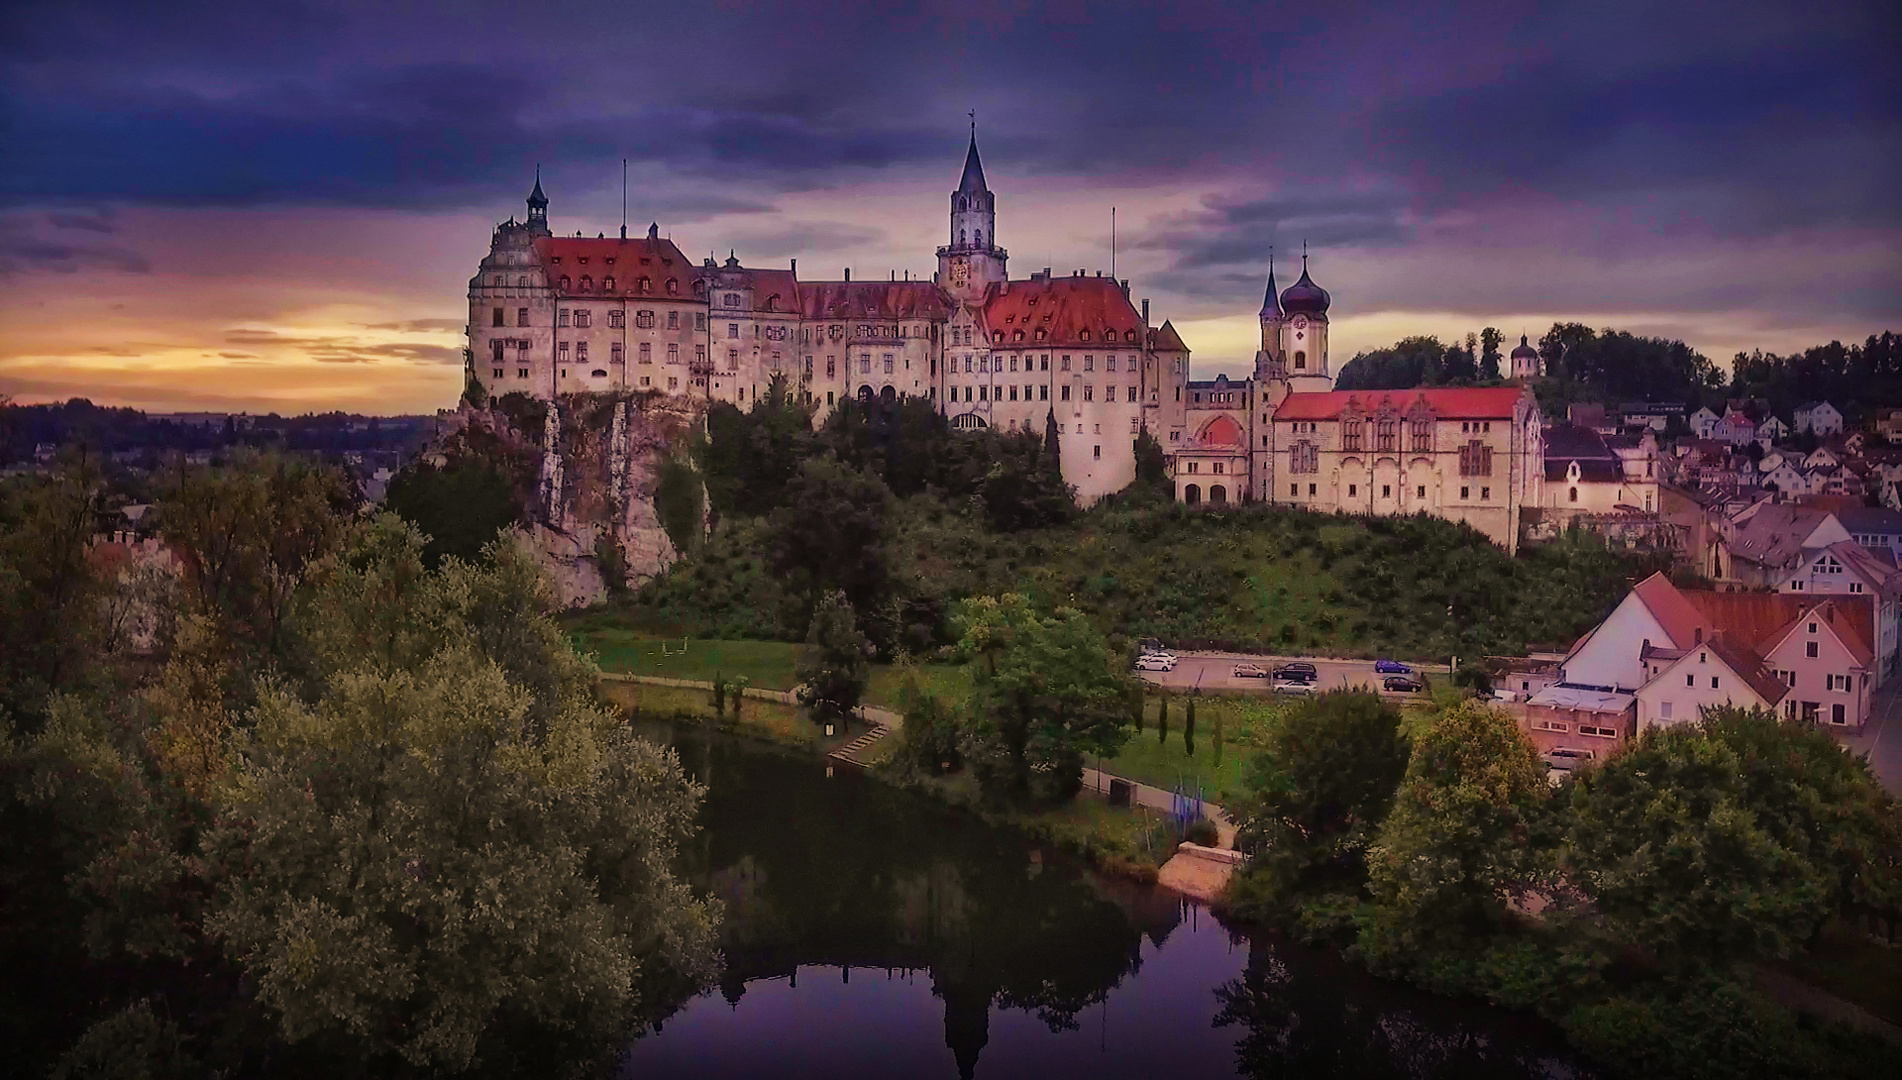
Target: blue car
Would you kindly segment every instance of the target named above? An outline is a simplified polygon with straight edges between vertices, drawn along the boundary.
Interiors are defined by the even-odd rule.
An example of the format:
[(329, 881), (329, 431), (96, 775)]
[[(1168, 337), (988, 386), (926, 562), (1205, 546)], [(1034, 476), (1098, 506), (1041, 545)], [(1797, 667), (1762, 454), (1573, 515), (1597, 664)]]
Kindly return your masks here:
[(1412, 670), (1407, 664), (1385, 658), (1375, 661), (1374, 670), (1381, 674), (1411, 674)]

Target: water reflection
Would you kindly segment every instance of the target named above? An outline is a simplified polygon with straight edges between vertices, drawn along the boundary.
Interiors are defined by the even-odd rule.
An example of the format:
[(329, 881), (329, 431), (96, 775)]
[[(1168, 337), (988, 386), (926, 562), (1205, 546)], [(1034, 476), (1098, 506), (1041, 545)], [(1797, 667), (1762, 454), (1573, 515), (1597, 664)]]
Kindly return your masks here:
[(726, 901), (725, 970), (717, 995), (696, 1000), (631, 1049), (625, 1075), (766, 1076), (1088, 1076), (1095, 1080), (1121, 1076), (1552, 1075), (1549, 1032), (1475, 1026), (1471, 1009), (1384, 986), (1331, 956), (1249, 942), (1165, 891), (1101, 878), (1070, 860), (926, 800), (845, 773), (829, 779), (812, 762), (685, 730), (670, 735), (688, 768), (709, 785), (702, 832), (686, 855), (690, 880)]

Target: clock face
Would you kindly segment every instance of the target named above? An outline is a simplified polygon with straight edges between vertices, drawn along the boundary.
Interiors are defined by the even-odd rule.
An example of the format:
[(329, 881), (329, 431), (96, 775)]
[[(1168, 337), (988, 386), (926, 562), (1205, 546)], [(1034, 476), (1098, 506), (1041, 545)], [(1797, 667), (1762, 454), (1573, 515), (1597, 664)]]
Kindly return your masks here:
[(969, 264), (967, 259), (958, 258), (951, 261), (950, 271), (953, 284), (957, 286), (963, 286), (968, 281), (969, 273)]
[(1298, 330), (1304, 330), (1307, 326), (1308, 322), (1304, 315), (1297, 315), (1293, 322), (1294, 327)]

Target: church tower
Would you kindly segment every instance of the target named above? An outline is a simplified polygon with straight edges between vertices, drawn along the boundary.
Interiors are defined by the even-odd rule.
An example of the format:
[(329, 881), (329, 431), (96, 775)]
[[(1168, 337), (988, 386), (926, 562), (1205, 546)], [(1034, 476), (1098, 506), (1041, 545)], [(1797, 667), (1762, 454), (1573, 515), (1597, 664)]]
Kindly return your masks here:
[(939, 270), (937, 282), (961, 302), (972, 302), (981, 298), (990, 285), (1006, 280), (1007, 252), (996, 244), (994, 195), (987, 187), (975, 138), (974, 124), (960, 185), (951, 195), (949, 245), (938, 249)]
[(528, 214), (527, 225), (531, 232), (544, 236), (550, 235), (547, 219), (547, 210), (549, 202), (541, 186), (538, 165), (534, 187), (527, 199)]
[(1307, 268), (1307, 256), (1304, 250), (1302, 275), (1297, 282), (1282, 293), (1279, 300), (1283, 318), (1277, 323), (1279, 353), (1291, 390), (1298, 393), (1332, 391), (1334, 382), (1327, 353), (1329, 293), (1311, 280)]
[(1263, 404), (1272, 412), (1289, 393), (1284, 357), (1281, 351), (1283, 324), (1287, 321), (1277, 293), (1271, 248), (1269, 271), (1264, 300), (1259, 316), (1261, 328), (1261, 346), (1255, 357), (1255, 378)]

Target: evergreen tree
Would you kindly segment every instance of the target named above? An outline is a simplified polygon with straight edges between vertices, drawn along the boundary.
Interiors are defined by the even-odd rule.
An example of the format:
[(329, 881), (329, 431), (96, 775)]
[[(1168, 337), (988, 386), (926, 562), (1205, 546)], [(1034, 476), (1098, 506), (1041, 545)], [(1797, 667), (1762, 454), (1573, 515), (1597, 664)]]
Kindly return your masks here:
[(1168, 710), (1169, 696), (1166, 691), (1160, 691), (1159, 696), (1158, 725), (1157, 725), (1159, 745), (1166, 745), (1168, 729)]
[(1195, 752), (1194, 736), (1195, 738), (1196, 692), (1192, 692), (1186, 704), (1183, 733), (1185, 752), (1192, 759)]
[(842, 591), (833, 591), (822, 598), (812, 617), (806, 644), (797, 666), (797, 674), (802, 682), (797, 699), (818, 718), (835, 720), (846, 728), (858, 708), (869, 676), (870, 644), (859, 631), (851, 604)]

